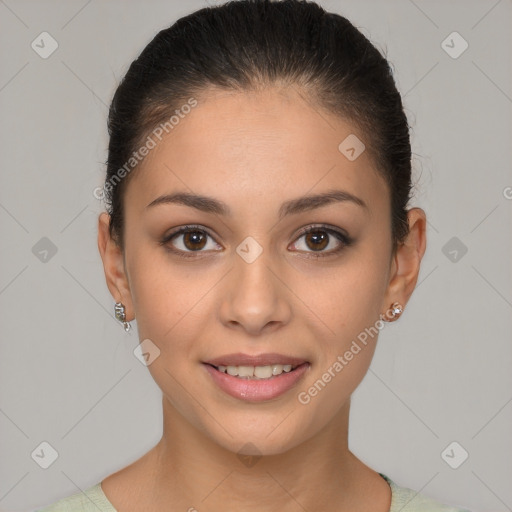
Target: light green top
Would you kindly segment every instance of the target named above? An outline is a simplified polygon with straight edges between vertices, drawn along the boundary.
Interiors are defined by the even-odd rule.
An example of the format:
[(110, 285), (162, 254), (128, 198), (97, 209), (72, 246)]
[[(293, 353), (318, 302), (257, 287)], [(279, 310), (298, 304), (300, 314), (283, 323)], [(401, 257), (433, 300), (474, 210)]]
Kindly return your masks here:
[[(390, 512), (470, 512), (469, 510), (452, 506), (445, 505), (405, 487), (401, 487), (394, 483), (390, 478), (383, 474), (379, 473), (390, 485), (392, 493)], [(108, 500), (101, 487), (101, 483), (98, 483), (82, 492), (76, 493), (53, 504), (43, 509), (36, 510), (36, 512), (117, 512), (113, 505)]]

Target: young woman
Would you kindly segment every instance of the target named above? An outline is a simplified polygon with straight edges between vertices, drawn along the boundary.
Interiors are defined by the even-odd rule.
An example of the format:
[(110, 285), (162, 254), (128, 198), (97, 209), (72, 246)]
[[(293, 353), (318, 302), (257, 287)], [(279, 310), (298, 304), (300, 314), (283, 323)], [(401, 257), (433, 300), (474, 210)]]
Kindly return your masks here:
[(411, 186), (411, 152), (408, 123), (387, 60), (348, 20), (313, 3), (294, 0), (277, 2), (244, 0), (199, 10), (158, 33), (132, 64), (113, 97), (108, 123), (110, 138), (105, 192), (109, 211), (100, 215), (98, 243), (117, 318), (128, 328), (136, 317), (142, 357), (163, 395), (163, 436), (146, 455), (83, 492), (59, 501), (44, 511), (308, 511), (338, 512), (459, 511), (394, 483), (359, 460), (348, 448), (350, 397), (369, 369), (380, 329), (401, 315), (415, 287), (425, 246), (425, 213), (419, 208), (407, 209)]

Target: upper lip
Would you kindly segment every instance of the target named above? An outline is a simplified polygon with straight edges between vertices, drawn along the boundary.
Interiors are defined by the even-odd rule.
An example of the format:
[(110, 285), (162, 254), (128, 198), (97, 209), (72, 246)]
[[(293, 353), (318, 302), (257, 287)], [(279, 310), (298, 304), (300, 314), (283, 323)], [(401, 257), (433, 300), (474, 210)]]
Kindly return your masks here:
[(223, 355), (203, 362), (215, 366), (263, 366), (275, 364), (280, 364), (284, 365), (289, 364), (293, 366), (297, 366), (307, 362), (305, 359), (276, 353), (267, 353), (256, 355), (252, 355), (241, 353), (235, 353)]

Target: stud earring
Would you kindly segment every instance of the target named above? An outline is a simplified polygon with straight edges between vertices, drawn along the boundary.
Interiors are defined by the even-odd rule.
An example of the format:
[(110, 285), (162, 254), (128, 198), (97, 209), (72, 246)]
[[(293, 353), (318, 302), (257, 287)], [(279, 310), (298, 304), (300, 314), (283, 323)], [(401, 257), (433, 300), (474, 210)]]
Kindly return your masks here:
[(125, 307), (121, 302), (117, 302), (116, 301), (114, 311), (115, 309), (115, 318), (123, 324), (124, 329), (127, 333), (129, 331), (131, 327), (130, 323), (126, 321)]
[(390, 319), (387, 321), (393, 321), (397, 319), (403, 312), (403, 308), (401, 304), (397, 302), (394, 302), (390, 307), (387, 313), (390, 315), (386, 317)]

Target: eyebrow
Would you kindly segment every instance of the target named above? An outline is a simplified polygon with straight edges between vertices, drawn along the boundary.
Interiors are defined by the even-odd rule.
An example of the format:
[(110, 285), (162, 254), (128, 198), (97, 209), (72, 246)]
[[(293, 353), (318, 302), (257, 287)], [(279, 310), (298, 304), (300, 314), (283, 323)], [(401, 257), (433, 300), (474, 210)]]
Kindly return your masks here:
[[(279, 219), (288, 216), (323, 207), (329, 204), (340, 202), (348, 202), (359, 206), (368, 210), (367, 204), (360, 198), (346, 191), (340, 190), (330, 190), (314, 195), (304, 196), (284, 202), (281, 206), (278, 213)], [(163, 204), (179, 204), (191, 207), (207, 213), (226, 216), (232, 216), (231, 210), (227, 204), (215, 198), (184, 192), (178, 192), (171, 194), (163, 195), (157, 198), (147, 205), (146, 209)]]

